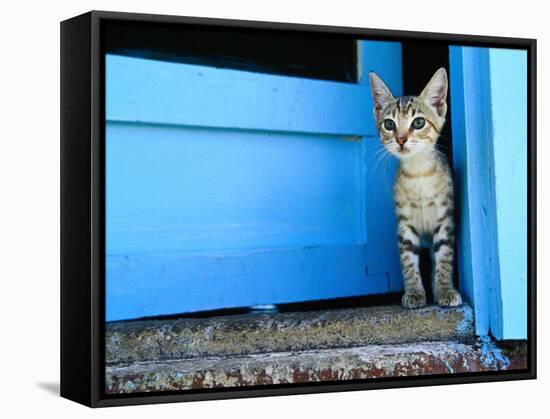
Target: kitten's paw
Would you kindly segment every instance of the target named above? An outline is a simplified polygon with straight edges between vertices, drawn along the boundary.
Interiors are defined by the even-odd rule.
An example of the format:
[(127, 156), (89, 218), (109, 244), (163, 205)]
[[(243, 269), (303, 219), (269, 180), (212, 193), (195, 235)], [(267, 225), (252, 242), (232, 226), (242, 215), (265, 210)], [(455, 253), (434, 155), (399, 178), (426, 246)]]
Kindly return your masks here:
[(407, 292), (403, 295), (402, 300), (402, 307), (409, 309), (413, 309), (422, 307), (426, 305), (426, 296), (424, 291), (418, 290), (414, 290), (416, 291)]
[(446, 289), (439, 291), (437, 301), (440, 306), (447, 307), (456, 307), (462, 305), (462, 299), (458, 291), (452, 288)]

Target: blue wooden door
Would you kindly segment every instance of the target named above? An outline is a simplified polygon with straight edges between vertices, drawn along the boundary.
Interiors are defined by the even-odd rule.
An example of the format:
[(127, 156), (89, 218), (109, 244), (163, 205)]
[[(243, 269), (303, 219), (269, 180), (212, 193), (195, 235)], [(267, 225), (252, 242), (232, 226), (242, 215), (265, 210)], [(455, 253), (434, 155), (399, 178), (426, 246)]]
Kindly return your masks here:
[(491, 334), (498, 339), (527, 339), (527, 142), (527, 51), (492, 48), (452, 46), (450, 50), (453, 135), (453, 150), (456, 184), (459, 197), (458, 263), (461, 288), (468, 301), (474, 308), (477, 335)]
[[(375, 160), (379, 146), (372, 119), (372, 103), (367, 83), (339, 83), (110, 55), (106, 56), (106, 316), (108, 321), (225, 308), (359, 296), (401, 289), (395, 241), (395, 222), (391, 201), (392, 162)], [(362, 72), (377, 70), (399, 94), (401, 89), (400, 45), (395, 43), (362, 42), (358, 45)]]

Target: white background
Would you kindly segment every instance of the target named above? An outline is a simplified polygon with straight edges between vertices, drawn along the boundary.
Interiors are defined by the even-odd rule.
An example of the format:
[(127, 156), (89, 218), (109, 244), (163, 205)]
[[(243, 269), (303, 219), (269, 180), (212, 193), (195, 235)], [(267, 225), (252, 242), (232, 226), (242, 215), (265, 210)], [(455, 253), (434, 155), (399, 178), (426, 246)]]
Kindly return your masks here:
[[(35, 2), (16, 1), (3, 3), (0, 44), (0, 145), (0, 279), (2, 284), (0, 298), (0, 413), (6, 418), (27, 416), (147, 418), (190, 417), (256, 418), (333, 417), (420, 417), (457, 418), (500, 415), (522, 417), (547, 410), (549, 395), (547, 350), (549, 305), (542, 297), (550, 298), (546, 283), (549, 277), (548, 256), (548, 193), (546, 188), (550, 178), (544, 122), (548, 122), (548, 75), (550, 71), (547, 52), (550, 41), (548, 15), (544, 1), (512, 1), (486, 2), (478, 0), (432, 1), (410, 0), (315, 1), (285, 0), (253, 1), (239, 0), (111, 1)], [(538, 38), (538, 106), (539, 218), (538, 222), (539, 380), (526, 382), (513, 382), (299, 396), (102, 409), (94, 411), (58, 397), (59, 367), (59, 21), (93, 9), (363, 27)]]

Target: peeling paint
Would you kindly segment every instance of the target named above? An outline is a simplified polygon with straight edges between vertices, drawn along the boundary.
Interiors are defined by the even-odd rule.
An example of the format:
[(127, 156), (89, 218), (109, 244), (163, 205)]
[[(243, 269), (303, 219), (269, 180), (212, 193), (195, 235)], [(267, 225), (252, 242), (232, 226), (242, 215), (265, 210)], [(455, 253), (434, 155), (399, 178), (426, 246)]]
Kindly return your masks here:
[(456, 327), (456, 331), (458, 335), (462, 336), (466, 336), (469, 334), (471, 334), (474, 327), (474, 318), (473, 309), (463, 311), (463, 317), (458, 323)]
[(365, 347), (307, 351), (301, 352), (285, 352), (249, 355), (236, 357), (216, 357), (139, 363), (123, 366), (111, 366), (106, 368), (106, 392), (110, 394), (155, 391), (260, 385), (366, 379), (373, 379), (387, 377), (412, 376), (500, 370), (510, 367), (508, 359), (494, 343), (486, 340), (473, 344), (468, 344), (453, 342), (430, 342), (395, 345), (370, 345)]
[(498, 346), (487, 336), (481, 336), (479, 339), (481, 354), (482, 352), (482, 361), (486, 367), (493, 367), (496, 369), (507, 369), (510, 364), (510, 361)]
[(106, 392), (110, 394), (297, 383), (443, 374), (526, 368), (527, 359), (525, 342), (511, 343), (502, 349), (487, 336), (476, 341), (473, 332), (473, 312), (468, 306), (446, 309), (431, 306), (416, 310), (406, 310), (396, 306), (293, 313), (270, 313), (201, 319), (177, 319), (124, 322), (108, 324), (106, 338), (107, 345)]

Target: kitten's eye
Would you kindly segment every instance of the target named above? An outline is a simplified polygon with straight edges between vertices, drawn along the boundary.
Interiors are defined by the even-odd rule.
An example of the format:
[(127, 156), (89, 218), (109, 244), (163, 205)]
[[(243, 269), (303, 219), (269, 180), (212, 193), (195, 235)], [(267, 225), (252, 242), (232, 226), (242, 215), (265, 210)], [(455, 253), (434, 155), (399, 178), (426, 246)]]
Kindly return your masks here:
[(419, 118), (414, 119), (412, 123), (412, 127), (415, 129), (422, 129), (425, 125), (425, 118), (421, 117), (417, 117)]
[(396, 127), (395, 123), (393, 120), (389, 119), (385, 119), (383, 123), (385, 129), (389, 131), (391, 131), (395, 129)]

